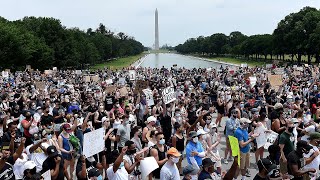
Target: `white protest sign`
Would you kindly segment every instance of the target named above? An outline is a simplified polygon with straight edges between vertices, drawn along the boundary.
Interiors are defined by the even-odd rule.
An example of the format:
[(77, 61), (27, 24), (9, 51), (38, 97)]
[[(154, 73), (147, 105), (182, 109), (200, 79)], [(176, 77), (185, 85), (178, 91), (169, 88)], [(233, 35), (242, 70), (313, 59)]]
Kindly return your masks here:
[(284, 68), (275, 68), (274, 70), (275, 74), (280, 75), (284, 74)]
[(99, 153), (100, 152), (104, 150), (105, 146), (105, 142), (103, 138), (104, 136), (104, 128), (100, 128), (100, 129), (95, 130), (84, 134), (83, 147), (83, 154), (87, 157), (89, 157)]
[(2, 71), (2, 77), (4, 78), (8, 78), (9, 77), (9, 73), (6, 71)]
[(151, 157), (147, 157), (140, 161), (141, 175), (142, 177), (140, 178), (144, 179), (153, 171), (159, 167), (158, 163), (157, 162), (153, 156)]
[(111, 79), (107, 79), (106, 82), (107, 85), (109, 85), (113, 83), (113, 80)]
[(301, 71), (303, 71), (303, 67), (297, 67), (296, 70)]
[(135, 80), (136, 78), (136, 71), (134, 70), (129, 70), (129, 76), (130, 80)]
[(248, 66), (248, 65), (244, 63), (245, 64), (241, 64), (241, 67), (244, 68)]
[(271, 64), (266, 64), (266, 68), (268, 69), (272, 68), (273, 65)]
[(75, 74), (77, 75), (81, 75), (82, 74), (81, 70), (75, 70)]
[(145, 90), (142, 90), (146, 96), (146, 100), (149, 107), (150, 106), (154, 105), (154, 101), (153, 97), (152, 90), (148, 89), (143, 89)]
[(297, 67), (297, 65), (293, 65), (293, 68), (296, 69)]
[(58, 70), (57, 67), (52, 67), (54, 68), (51, 70), (56, 71)]
[(257, 148), (259, 148), (265, 145), (266, 143), (266, 136), (265, 131), (266, 129), (262, 126), (258, 126), (260, 127), (257, 127), (254, 131), (255, 134), (259, 134), (259, 135), (256, 139), (257, 144)]
[(257, 81), (257, 79), (254, 75), (253, 77), (249, 77), (251, 87), (255, 86)]
[(40, 176), (42, 176), (44, 180), (51, 180), (51, 174), (50, 170), (49, 170), (45, 172)]
[(274, 144), (274, 143), (278, 136), (278, 133), (277, 133), (273, 131), (270, 133), (266, 134), (266, 138), (267, 136), (266, 141), (266, 142), (264, 146), (264, 149), (268, 149), (270, 145)]
[(124, 85), (125, 85), (126, 80), (124, 79), (126, 78), (119, 78), (119, 84)]
[(171, 102), (176, 100), (176, 94), (173, 87), (170, 87), (163, 89), (162, 93), (163, 101), (166, 105), (167, 104)]

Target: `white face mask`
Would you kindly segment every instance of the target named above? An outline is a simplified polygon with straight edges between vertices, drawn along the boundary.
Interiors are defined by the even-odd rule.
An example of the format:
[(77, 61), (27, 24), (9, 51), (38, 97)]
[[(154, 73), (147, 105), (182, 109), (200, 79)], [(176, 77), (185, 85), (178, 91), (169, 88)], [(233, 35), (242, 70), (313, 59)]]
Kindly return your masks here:
[(172, 157), (171, 161), (172, 159), (172, 162), (177, 163), (179, 162), (179, 158), (175, 157)]
[(164, 143), (165, 145), (165, 139), (161, 139), (159, 142), (159, 144), (163, 145)]
[(196, 138), (193, 138), (193, 142), (196, 143), (198, 142), (198, 137), (194, 137)]
[(191, 180), (198, 180), (198, 175), (191, 175)]

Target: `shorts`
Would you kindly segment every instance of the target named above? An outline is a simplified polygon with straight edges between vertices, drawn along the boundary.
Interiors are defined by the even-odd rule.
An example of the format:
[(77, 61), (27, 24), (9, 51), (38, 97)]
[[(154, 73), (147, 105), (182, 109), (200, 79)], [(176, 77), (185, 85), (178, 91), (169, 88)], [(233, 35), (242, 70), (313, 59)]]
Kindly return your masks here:
[(280, 158), (280, 171), (282, 174), (286, 174), (288, 172), (287, 163), (284, 163)]
[(250, 152), (244, 153), (240, 152), (240, 169), (245, 169), (249, 168), (250, 158)]
[(63, 154), (61, 154), (64, 160), (66, 160), (70, 161), (72, 158), (71, 154), (61, 153)]

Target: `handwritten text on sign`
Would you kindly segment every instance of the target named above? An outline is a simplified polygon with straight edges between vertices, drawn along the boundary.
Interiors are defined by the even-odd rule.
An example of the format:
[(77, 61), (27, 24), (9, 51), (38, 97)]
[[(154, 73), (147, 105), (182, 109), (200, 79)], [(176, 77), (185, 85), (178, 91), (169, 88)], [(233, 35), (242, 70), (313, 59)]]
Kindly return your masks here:
[(167, 104), (171, 102), (176, 100), (176, 95), (173, 87), (170, 87), (163, 89), (162, 93), (163, 101), (166, 105)]

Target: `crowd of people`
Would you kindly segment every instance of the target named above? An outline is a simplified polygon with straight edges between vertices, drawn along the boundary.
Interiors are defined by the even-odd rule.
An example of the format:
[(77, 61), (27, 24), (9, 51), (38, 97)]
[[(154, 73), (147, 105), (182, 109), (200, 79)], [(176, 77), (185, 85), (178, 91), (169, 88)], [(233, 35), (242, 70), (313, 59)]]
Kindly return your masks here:
[[(296, 67), (272, 68), (226, 67), (204, 69), (166, 68), (130, 68), (114, 71), (106, 69), (90, 73), (98, 76), (98, 80), (85, 80), (90, 72), (78, 72), (70, 70), (52, 71), (48, 74), (37, 71), (28, 71), (11, 73), (6, 77), (0, 78), (1, 87), (0, 110), (0, 135), (1, 139), (0, 168), (0, 180), (28, 179), (37, 180), (49, 175), (53, 180), (70, 179), (101, 179), (118, 180), (159, 179), (163, 180), (246, 179), (262, 180), (273, 179), (319, 179), (320, 154), (318, 149), (320, 144), (320, 93), (319, 68), (305, 65), (299, 72)], [(104, 137), (105, 145), (104, 151), (90, 157), (83, 156), (83, 144), (84, 134), (102, 128), (104, 129)], [(147, 157), (153, 157), (159, 167), (143, 178), (139, 163)], [(163, 99), (163, 89), (173, 86), (175, 94), (173, 99), (167, 104)], [(144, 94), (136, 85), (138, 79), (148, 83), (147, 88), (151, 90), (152, 96)], [(261, 136), (266, 137), (274, 132), (279, 136), (266, 148), (266, 141), (261, 141)], [(234, 157), (233, 146), (229, 140), (230, 136), (237, 138), (240, 154)], [(268, 74), (280, 74), (282, 85), (276, 87)], [(249, 169), (251, 162), (259, 172), (251, 175)], [(232, 163), (231, 169), (223, 169), (222, 164)], [(250, 152), (255, 154), (255, 162), (250, 161)], [(119, 91), (124, 86), (127, 90), (125, 94)], [(135, 77), (129, 76), (134, 69)], [(116, 87), (110, 90), (109, 86)]]

